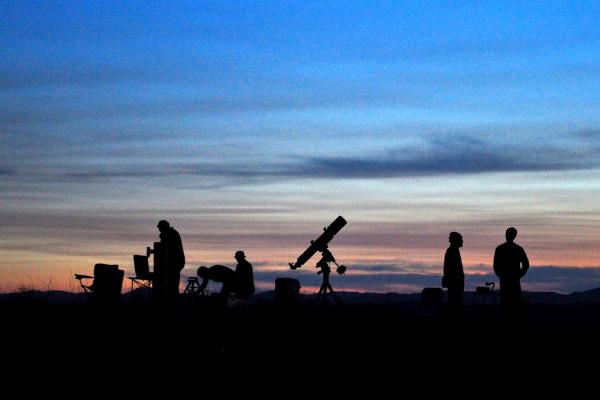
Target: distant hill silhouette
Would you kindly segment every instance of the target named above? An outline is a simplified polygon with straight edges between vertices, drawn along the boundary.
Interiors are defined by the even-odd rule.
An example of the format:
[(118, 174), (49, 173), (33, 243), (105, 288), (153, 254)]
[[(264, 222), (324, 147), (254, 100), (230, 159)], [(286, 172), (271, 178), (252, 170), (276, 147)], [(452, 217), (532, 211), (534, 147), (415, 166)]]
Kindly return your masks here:
[[(44, 304), (78, 304), (87, 302), (87, 296), (83, 293), (60, 291), (44, 291), (30, 290), (26, 291), (0, 294), (0, 302), (10, 302)], [(391, 292), (385, 293), (363, 292), (338, 292), (339, 296), (345, 304), (383, 304), (418, 303), (421, 299), (421, 293), (401, 293)], [(524, 296), (528, 299), (529, 303), (542, 304), (561, 304), (594, 303), (600, 302), (600, 288), (566, 294), (552, 292), (524, 292)], [(151, 301), (151, 295), (149, 291), (144, 289), (137, 289), (131, 292), (123, 293), (122, 298), (123, 303)], [(274, 301), (274, 291), (264, 291), (256, 294), (249, 302), (254, 303), (269, 303)], [(316, 299), (316, 294), (304, 294), (300, 295), (300, 301), (308, 303), (312, 302)], [(465, 292), (465, 305), (473, 303), (475, 292)]]
[[(386, 304), (409, 303), (417, 303), (421, 301), (421, 293), (401, 293), (391, 292), (385, 293), (363, 292), (338, 292), (338, 296), (342, 299), (345, 304)], [(550, 304), (569, 304), (587, 302), (591, 303), (600, 302), (600, 288), (588, 290), (589, 291), (576, 292), (569, 294), (564, 294), (553, 292), (524, 292), (524, 297), (528, 299), (529, 303)], [(273, 291), (266, 291), (255, 294), (253, 301), (258, 302), (272, 302), (274, 297)], [(473, 304), (475, 292), (465, 292), (465, 305)], [(317, 294), (304, 294), (300, 296), (302, 302), (311, 302), (315, 300)], [(499, 292), (496, 292), (497, 300), (499, 303)]]
[(85, 302), (86, 298), (84, 293), (79, 293), (53, 290), (51, 291), (25, 290), (27, 291), (23, 291), (10, 293), (0, 293), (0, 301), (4, 303), (21, 303), (44, 304), (77, 304)]
[(567, 296), (573, 301), (576, 302), (600, 302), (600, 288), (596, 288), (591, 290), (579, 292), (574, 292)]

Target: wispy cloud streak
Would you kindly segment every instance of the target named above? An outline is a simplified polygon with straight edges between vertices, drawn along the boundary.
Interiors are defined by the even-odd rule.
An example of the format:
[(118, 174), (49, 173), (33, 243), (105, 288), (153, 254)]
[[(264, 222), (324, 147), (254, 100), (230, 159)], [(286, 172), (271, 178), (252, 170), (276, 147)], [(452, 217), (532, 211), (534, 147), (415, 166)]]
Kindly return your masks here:
[[(250, 161), (243, 163), (228, 162), (214, 163), (191, 162), (148, 164), (115, 164), (96, 167), (82, 167), (76, 171), (67, 171), (53, 178), (81, 183), (99, 180), (179, 176), (219, 178), (223, 186), (243, 183), (270, 182), (293, 179), (374, 179), (445, 175), (466, 175), (505, 172), (537, 172), (594, 169), (600, 167), (598, 159), (600, 144), (593, 131), (571, 134), (571, 141), (563, 144), (550, 140), (545, 144), (523, 142), (511, 145), (500, 144), (495, 141), (467, 135), (458, 135), (441, 138), (432, 137), (421, 147), (399, 147), (385, 151), (379, 154), (342, 157), (296, 157), (285, 163), (265, 160), (265, 162)], [(15, 174), (12, 169), (0, 170), (6, 175)], [(215, 185), (221, 184), (213, 181)]]

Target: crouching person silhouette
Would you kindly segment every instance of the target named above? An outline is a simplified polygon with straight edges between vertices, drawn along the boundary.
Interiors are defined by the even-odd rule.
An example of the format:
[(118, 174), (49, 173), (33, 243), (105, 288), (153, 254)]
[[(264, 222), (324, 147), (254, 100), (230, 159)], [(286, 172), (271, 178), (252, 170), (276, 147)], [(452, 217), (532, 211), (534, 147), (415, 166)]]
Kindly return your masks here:
[(207, 286), (209, 281), (222, 283), (220, 294), (225, 297), (233, 295), (240, 299), (246, 299), (253, 295), (255, 290), (252, 265), (245, 259), (245, 255), (243, 251), (237, 251), (234, 256), (238, 262), (237, 266), (235, 270), (222, 265), (214, 265), (210, 267), (200, 266), (197, 271), (197, 275), (203, 279), (197, 291), (204, 292)]
[(223, 284), (221, 285), (220, 295), (227, 296), (234, 293), (235, 283), (235, 271), (228, 267), (221, 265), (214, 265), (210, 267), (200, 266), (197, 271), (197, 275), (202, 279), (202, 281), (198, 289), (199, 292), (204, 292), (210, 280), (211, 281)]

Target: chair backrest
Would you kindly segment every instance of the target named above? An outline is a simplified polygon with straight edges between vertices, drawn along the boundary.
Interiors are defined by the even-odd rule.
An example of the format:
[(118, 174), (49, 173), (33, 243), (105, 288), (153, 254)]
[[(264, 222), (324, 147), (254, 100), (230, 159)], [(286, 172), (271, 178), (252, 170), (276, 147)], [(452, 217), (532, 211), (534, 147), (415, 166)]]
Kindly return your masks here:
[(151, 275), (149, 269), (148, 257), (143, 255), (133, 255), (134, 263), (134, 267), (135, 273), (137, 278), (144, 279), (150, 279)]
[(124, 274), (123, 270), (118, 269), (118, 265), (99, 264), (95, 264), (94, 269), (94, 275), (93, 292), (98, 299), (110, 301), (119, 299), (121, 292)]

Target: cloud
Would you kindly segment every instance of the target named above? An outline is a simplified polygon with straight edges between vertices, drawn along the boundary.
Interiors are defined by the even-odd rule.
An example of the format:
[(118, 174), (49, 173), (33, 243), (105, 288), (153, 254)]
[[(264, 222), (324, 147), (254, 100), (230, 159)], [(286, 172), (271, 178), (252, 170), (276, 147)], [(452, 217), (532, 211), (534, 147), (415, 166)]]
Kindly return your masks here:
[[(584, 291), (600, 287), (600, 267), (551, 266), (553, 265), (541, 266), (534, 266), (530, 267), (528, 272), (521, 282), (524, 290), (539, 291), (553, 291), (563, 293), (571, 293), (577, 291)], [(474, 275), (466, 277), (467, 281), (477, 279), (477, 285), (481, 285), (486, 281), (496, 281), (498, 286), (497, 277), (492, 274), (486, 274), (482, 275)]]
[[(335, 290), (345, 290), (345, 288), (359, 288), (364, 291), (371, 291), (386, 292), (391, 291), (391, 287), (403, 285), (420, 288), (434, 286), (439, 286), (440, 280), (440, 276), (430, 275), (402, 274), (390, 274), (354, 275), (352, 273), (353, 269), (349, 269), (347, 274), (344, 275), (332, 274), (331, 279), (332, 284)], [(265, 273), (257, 272), (255, 268), (255, 281), (266, 283), (263, 287), (270, 283), (273, 284), (276, 277), (292, 277), (300, 280), (302, 286), (307, 287), (319, 287), (322, 281), (320, 276), (312, 269), (306, 273), (290, 273), (284, 272), (280, 273), (268, 272)]]
[(600, 267), (574, 267), (540, 266), (533, 266), (530, 269), (524, 281), (525, 285), (529, 284), (538, 286), (547, 287), (552, 290), (568, 293), (575, 291), (588, 290), (594, 288), (600, 287)]
[[(225, 90), (217, 95), (185, 95), (153, 97), (149, 95), (143, 98), (124, 98), (107, 95), (94, 98), (82, 96), (77, 103), (68, 98), (40, 95), (34, 98), (24, 98), (5, 107), (0, 113), (0, 126), (6, 130), (48, 124), (55, 126), (101, 120), (134, 119), (136, 124), (141, 120), (153, 122), (160, 118), (169, 121), (183, 116), (210, 117), (229, 115), (262, 115), (271, 113), (302, 112), (327, 108), (354, 109), (364, 107), (407, 107), (432, 108), (423, 104), (425, 99), (415, 94), (404, 96), (384, 88), (374, 88), (366, 87), (358, 94), (354, 86), (346, 84), (333, 85), (316, 82), (312, 85), (303, 82), (303, 86), (315, 86), (320, 88), (298, 89), (288, 82), (274, 78), (265, 78), (266, 82), (260, 85), (260, 89), (251, 94), (229, 93)], [(191, 85), (195, 82), (187, 81), (186, 85)], [(203, 87), (201, 82), (198, 89)]]
[[(61, 232), (70, 229), (77, 229), (89, 231), (100, 231), (114, 233), (117, 227), (122, 231), (127, 225), (144, 223), (146, 221), (142, 217), (126, 216), (122, 216), (116, 217), (104, 215), (90, 215), (75, 211), (71, 213), (47, 211), (43, 212), (27, 212), (19, 211), (15, 212), (5, 211), (0, 211), (0, 228), (25, 228), (48, 229), (57, 230)], [(60, 234), (55, 234), (55, 238), (60, 236)]]
[[(561, 138), (562, 142), (550, 138), (544, 143), (537, 139), (505, 144), (492, 139), (479, 138), (475, 135), (462, 134), (440, 137), (430, 136), (418, 147), (414, 145), (392, 148), (379, 153), (342, 157), (292, 157), (286, 162), (266, 162), (252, 160), (213, 162), (165, 162), (159, 159), (154, 162), (131, 163), (127, 162), (113, 163), (92, 167), (74, 166), (67, 170), (52, 170), (40, 172), (27, 172), (28, 176), (57, 182), (90, 183), (120, 179), (175, 177), (204, 178), (193, 182), (195, 186), (216, 188), (249, 184), (271, 183), (293, 179), (378, 179), (408, 177), (450, 175), (462, 175), (506, 172), (535, 172), (592, 169), (600, 167), (597, 155), (600, 145), (596, 145), (596, 136), (587, 131), (564, 136), (569, 140)], [(0, 175), (16, 175), (15, 169), (0, 167)]]
[(179, 61), (175, 64), (152, 64), (145, 62), (133, 64), (125, 62), (121, 65), (112, 63), (93, 63), (89, 62), (67, 63), (53, 63), (25, 68), (19, 68), (5, 67), (0, 69), (0, 89), (4, 91), (34, 89), (45, 89), (63, 86), (88, 86), (159, 82), (166, 83), (180, 83), (184, 82), (189, 84), (190, 80), (196, 83), (202, 83), (209, 82), (216, 77), (224, 77), (236, 67), (230, 64), (212, 62), (208, 63), (194, 60), (188, 61)]
[(85, 171), (65, 173), (63, 177), (65, 181), (86, 182), (91, 182), (101, 180), (105, 180), (113, 178), (142, 178), (157, 177), (175, 175), (175, 171), (163, 171), (159, 169), (138, 167), (138, 169), (133, 168), (125, 169), (118, 168), (113, 170), (100, 168), (101, 169), (93, 169)]
[(378, 265), (377, 264), (373, 265), (353, 266), (353, 271), (359, 271), (371, 273), (402, 273), (404, 268), (398, 266), (394, 264), (380, 264)]
[(78, 85), (93, 84), (112, 83), (140, 79), (147, 76), (147, 69), (123, 69), (106, 66), (102, 68), (95, 67), (78, 68), (71, 66), (67, 67), (63, 66), (62, 68), (38, 68), (26, 70), (4, 69), (0, 71), (0, 88), (3, 90), (10, 90), (36, 88), (41, 88), (64, 85)]
[(0, 176), (13, 176), (17, 174), (16, 170), (11, 168), (5, 167), (1, 167), (0, 165)]
[(387, 152), (379, 156), (361, 157), (315, 158), (308, 161), (302, 167), (291, 174), (299, 176), (333, 178), (383, 178), (430, 175), (461, 174), (472, 174), (494, 172), (516, 172), (582, 169), (597, 167), (598, 163), (592, 157), (578, 158), (567, 148), (536, 143), (520, 143), (508, 146), (495, 143), (490, 140), (486, 141), (465, 135), (458, 135), (454, 137), (432, 138), (424, 151), (407, 148), (398, 148)]
[(175, 209), (137, 209), (115, 210), (110, 211), (112, 215), (116, 214), (130, 216), (140, 215), (145, 216), (166, 215), (187, 216), (191, 215), (200, 216), (226, 216), (249, 215), (261, 215), (284, 214), (292, 213), (293, 209), (286, 207), (256, 207), (218, 207)]

